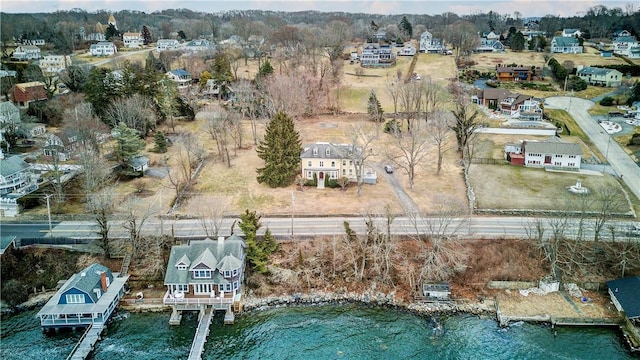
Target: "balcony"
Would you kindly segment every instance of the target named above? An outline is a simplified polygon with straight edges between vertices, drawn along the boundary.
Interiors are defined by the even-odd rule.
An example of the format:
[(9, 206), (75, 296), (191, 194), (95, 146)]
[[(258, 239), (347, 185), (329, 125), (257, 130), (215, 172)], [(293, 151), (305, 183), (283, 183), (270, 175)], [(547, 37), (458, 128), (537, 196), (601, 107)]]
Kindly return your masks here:
[(225, 309), (234, 302), (234, 296), (232, 292), (228, 293), (225, 293), (224, 297), (214, 297), (203, 295), (195, 295), (185, 294), (181, 297), (175, 296), (168, 291), (167, 291), (163, 298), (163, 304), (168, 305), (210, 305), (217, 309)]

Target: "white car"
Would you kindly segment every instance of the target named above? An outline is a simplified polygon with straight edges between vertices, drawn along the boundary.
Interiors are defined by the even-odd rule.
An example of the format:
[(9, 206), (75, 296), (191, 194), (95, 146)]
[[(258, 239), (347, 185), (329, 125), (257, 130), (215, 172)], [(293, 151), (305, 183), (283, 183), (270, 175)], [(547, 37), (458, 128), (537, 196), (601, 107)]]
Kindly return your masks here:
[(390, 165), (385, 165), (384, 168), (385, 172), (389, 173), (387, 174), (392, 174), (393, 172), (393, 167)]

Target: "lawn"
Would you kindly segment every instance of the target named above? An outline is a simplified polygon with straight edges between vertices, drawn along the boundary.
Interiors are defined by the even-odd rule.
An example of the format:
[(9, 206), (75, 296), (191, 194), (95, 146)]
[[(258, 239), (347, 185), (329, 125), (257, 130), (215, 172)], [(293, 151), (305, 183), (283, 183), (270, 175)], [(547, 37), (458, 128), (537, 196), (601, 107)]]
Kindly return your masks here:
[[(542, 169), (505, 165), (487, 165), (473, 164), (470, 169), (471, 184), (476, 195), (476, 208), (481, 209), (498, 209), (505, 210), (509, 209), (528, 210), (576, 210), (583, 200), (581, 196), (572, 194), (567, 191), (567, 187), (575, 184), (577, 180), (581, 180), (583, 186), (589, 189), (592, 193), (603, 187), (618, 189), (622, 194), (622, 188), (615, 178), (608, 174), (587, 175), (567, 172), (548, 172)], [(596, 211), (597, 205), (593, 195), (587, 195), (586, 209)], [(621, 206), (616, 212), (625, 213), (630, 210), (628, 206)]]

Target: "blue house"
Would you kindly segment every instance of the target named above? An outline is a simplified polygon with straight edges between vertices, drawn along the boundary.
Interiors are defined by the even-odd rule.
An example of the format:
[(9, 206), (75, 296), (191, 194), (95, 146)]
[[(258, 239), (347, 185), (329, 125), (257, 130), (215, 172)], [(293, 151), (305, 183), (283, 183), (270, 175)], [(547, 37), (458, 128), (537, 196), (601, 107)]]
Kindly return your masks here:
[(46, 329), (66, 327), (83, 327), (93, 324), (104, 324), (115, 309), (124, 293), (123, 288), (129, 276), (119, 277), (103, 265), (94, 263), (71, 277), (45, 305), (38, 313), (42, 327)]

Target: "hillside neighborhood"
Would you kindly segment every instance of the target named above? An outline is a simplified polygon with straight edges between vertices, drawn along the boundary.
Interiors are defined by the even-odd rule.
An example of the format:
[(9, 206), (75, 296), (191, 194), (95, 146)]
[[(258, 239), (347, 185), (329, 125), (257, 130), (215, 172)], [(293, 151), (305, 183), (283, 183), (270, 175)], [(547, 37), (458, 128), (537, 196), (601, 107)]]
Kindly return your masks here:
[[(0, 88), (0, 251), (2, 258), (2, 302), (14, 308), (34, 293), (50, 290), (51, 296), (37, 316), (46, 333), (62, 328), (88, 328), (74, 350), (78, 358), (89, 356), (116, 307), (152, 304), (171, 311), (169, 324), (179, 326), (184, 312), (200, 313), (190, 359), (201, 356), (215, 311), (224, 311), (224, 324), (231, 324), (255, 298), (275, 296), (295, 304), (312, 292), (393, 294), (395, 304), (439, 304), (447, 309), (478, 302), (476, 309), (495, 312), (500, 325), (544, 314), (553, 326), (600, 324), (619, 327), (631, 351), (640, 350), (640, 267), (640, 13), (606, 13), (585, 15), (567, 19), (488, 14), (458, 15), (446, 19), (405, 15), (275, 13), (255, 11), (218, 15), (179, 10), (151, 13), (66, 11), (34, 17), (2, 13)], [(509, 312), (529, 294), (561, 294), (560, 303), (596, 305), (603, 313), (530, 314), (524, 305)], [(35, 280), (24, 273), (20, 258), (30, 256), (53, 278)], [(65, 266), (45, 258), (72, 249)], [(334, 222), (339, 229), (314, 227), (323, 221)], [(50, 21), (51, 33), (35, 24)], [(492, 221), (485, 229), (473, 221)]]

